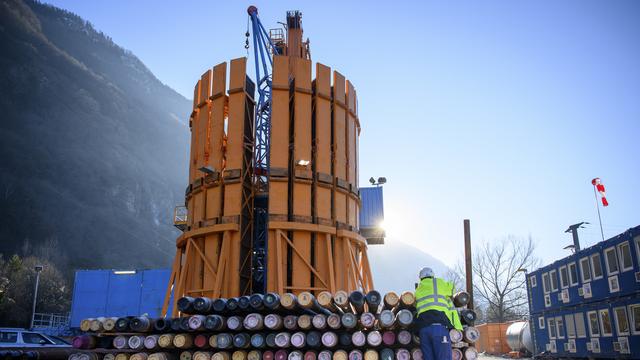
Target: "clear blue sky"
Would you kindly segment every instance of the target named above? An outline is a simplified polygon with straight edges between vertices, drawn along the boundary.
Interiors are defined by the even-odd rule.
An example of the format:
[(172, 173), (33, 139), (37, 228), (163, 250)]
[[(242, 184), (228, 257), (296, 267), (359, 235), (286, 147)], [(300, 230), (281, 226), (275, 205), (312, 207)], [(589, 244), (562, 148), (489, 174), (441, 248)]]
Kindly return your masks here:
[[(539, 256), (547, 263), (567, 253), (561, 248), (571, 241), (564, 231), (569, 224), (586, 220), (593, 224), (581, 234), (583, 245), (592, 245), (600, 238), (591, 179), (599, 175), (608, 189), (609, 208), (603, 210), (604, 236), (611, 236), (640, 223), (640, 26), (640, 1), (534, 1), (397, 1), (376, 3), (368, 1), (256, 1), (262, 21), (268, 29), (284, 19), (285, 10), (302, 9), (305, 33), (311, 40), (312, 59), (336, 68), (353, 81), (358, 91), (361, 125), (361, 175), (363, 187), (370, 176), (386, 176), (385, 194), (388, 241), (406, 241), (451, 264), (462, 254), (462, 218), (471, 218), (474, 242), (488, 241), (510, 234), (535, 238)], [(194, 82), (208, 66), (245, 54), (244, 44), (249, 2), (189, 1), (113, 1), (51, 0), (47, 1), (83, 16), (120, 45), (136, 54), (163, 82), (190, 98)]]

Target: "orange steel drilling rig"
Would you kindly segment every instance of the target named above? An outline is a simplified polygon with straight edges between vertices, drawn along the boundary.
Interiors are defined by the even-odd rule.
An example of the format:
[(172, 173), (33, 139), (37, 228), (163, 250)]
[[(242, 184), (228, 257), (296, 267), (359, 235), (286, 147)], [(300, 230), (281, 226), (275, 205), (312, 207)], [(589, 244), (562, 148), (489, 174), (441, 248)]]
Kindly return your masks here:
[(373, 284), (367, 254), (367, 240), (359, 233), (358, 140), (360, 128), (355, 87), (343, 75), (320, 63), (315, 63), (315, 80), (312, 76), (309, 41), (304, 41), (300, 11), (288, 11), (285, 29), (266, 31), (259, 20), (257, 8), (248, 8), (252, 34), (247, 30), (247, 47), (252, 36), (256, 83), (247, 74), (247, 58), (237, 58), (206, 70), (194, 88), (193, 112), (190, 117), (191, 137), (189, 184), (186, 191), (186, 207), (176, 208), (175, 224), (184, 232), (177, 239), (177, 249), (163, 309), (165, 315), (173, 292), (173, 313), (177, 313), (176, 300), (183, 296), (234, 297), (257, 292), (297, 293), (302, 292), (372, 290)]

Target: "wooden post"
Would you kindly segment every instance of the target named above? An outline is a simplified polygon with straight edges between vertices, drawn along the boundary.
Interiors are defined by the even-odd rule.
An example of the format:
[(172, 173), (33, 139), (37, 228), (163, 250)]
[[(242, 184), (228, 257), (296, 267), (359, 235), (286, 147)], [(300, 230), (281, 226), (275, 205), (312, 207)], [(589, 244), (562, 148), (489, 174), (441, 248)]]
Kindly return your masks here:
[(474, 309), (473, 296), (472, 261), (471, 246), (470, 227), (470, 223), (469, 219), (464, 219), (463, 223), (464, 225), (465, 258), (466, 282), (466, 290), (470, 298), (468, 308)]

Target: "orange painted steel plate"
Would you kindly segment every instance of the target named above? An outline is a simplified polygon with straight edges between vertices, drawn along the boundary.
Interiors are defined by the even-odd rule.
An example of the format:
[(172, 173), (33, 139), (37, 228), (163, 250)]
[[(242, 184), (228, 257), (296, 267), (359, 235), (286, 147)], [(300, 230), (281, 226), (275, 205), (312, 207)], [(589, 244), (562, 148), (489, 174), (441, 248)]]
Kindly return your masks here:
[[(357, 189), (356, 176), (356, 140), (357, 134), (356, 130), (355, 109), (355, 90), (352, 83), (347, 80), (346, 85), (347, 92), (346, 93), (348, 110), (347, 113), (347, 138), (347, 180), (352, 190)], [(357, 224), (357, 211), (358, 201), (352, 196), (348, 196), (347, 200), (348, 205), (347, 220), (349, 225), (355, 228)]]
[[(229, 110), (226, 165), (228, 169), (241, 171), (245, 153), (244, 148), (246, 97), (245, 93), (246, 65), (246, 58), (239, 58), (231, 61), (230, 68)], [(240, 247), (241, 235), (239, 231), (230, 234), (231, 239), (228, 263), (228, 274), (226, 284), (226, 296), (240, 296)], [(224, 209), (224, 216), (240, 216), (242, 208), (242, 186), (240, 182), (225, 184)]]
[(194, 88), (194, 104), (193, 111), (192, 115), (190, 119), (191, 137), (190, 149), (189, 162), (189, 184), (193, 183), (195, 179), (197, 170), (196, 165), (198, 143), (196, 127), (198, 116), (197, 118), (199, 100), (200, 88), (200, 80), (198, 80)]
[[(289, 190), (289, 128), (290, 124), (289, 103), (289, 56), (274, 56), (273, 69), (271, 126), (270, 131), (270, 158), (271, 178), (269, 182), (269, 214), (284, 218), (288, 218)], [(268, 236), (267, 269), (267, 286), (270, 291), (277, 291), (286, 284), (278, 284), (278, 258), (280, 268), (286, 272), (286, 256), (277, 254), (286, 254), (287, 245), (282, 242), (277, 242), (275, 230), (270, 230)], [(281, 178), (276, 181), (273, 177), (277, 174)]]
[(331, 174), (331, 105), (330, 101), (331, 97), (331, 72), (330, 68), (317, 62), (316, 67), (315, 93), (316, 95), (315, 119), (316, 141), (316, 156), (315, 161), (316, 171), (322, 173)]
[(272, 105), (273, 107), (271, 115), (270, 168), (278, 168), (287, 169), (289, 162), (288, 156), (289, 152), (289, 100), (288, 57), (284, 56), (274, 56), (273, 71), (273, 84)]
[[(339, 73), (334, 70), (333, 91), (333, 137), (334, 159), (334, 175), (338, 181), (346, 181), (346, 160), (346, 118), (345, 103), (346, 99), (345, 86), (345, 78)], [(347, 200), (344, 192), (339, 190), (334, 187), (334, 206), (335, 220), (342, 223), (346, 223), (347, 219)]]
[[(294, 165), (297, 171), (309, 171), (310, 165), (298, 165), (301, 161), (311, 162), (312, 141), (311, 84), (311, 61), (304, 59), (295, 59), (294, 80), (295, 87), (294, 98)], [(293, 235), (293, 245), (296, 249), (292, 259), (292, 286), (302, 288), (311, 286), (311, 270), (308, 265), (311, 260), (311, 234), (306, 231), (295, 231)], [(298, 180), (297, 173), (293, 188), (293, 215), (311, 219), (311, 182)]]
[(335, 176), (341, 179), (346, 179), (346, 136), (345, 132), (346, 128), (345, 123), (345, 80), (344, 76), (334, 70), (333, 93), (334, 121), (334, 139), (335, 163)]
[[(211, 93), (206, 95), (211, 98), (210, 117), (207, 128), (207, 139), (205, 151), (207, 155), (205, 165), (210, 167), (220, 175), (223, 167), (223, 157), (224, 119), (226, 96), (226, 62), (215, 66), (211, 76)], [(215, 271), (219, 271), (217, 267), (221, 250), (221, 245), (222, 235), (219, 233), (214, 233), (204, 237), (204, 252), (205, 258), (210, 260), (214, 264), (211, 270), (208, 266), (204, 268), (203, 283), (203, 289), (214, 289), (216, 276)], [(222, 190), (219, 181), (217, 185), (206, 189), (205, 214), (205, 219), (213, 219), (217, 222), (222, 213)], [(205, 295), (212, 296), (211, 291)]]

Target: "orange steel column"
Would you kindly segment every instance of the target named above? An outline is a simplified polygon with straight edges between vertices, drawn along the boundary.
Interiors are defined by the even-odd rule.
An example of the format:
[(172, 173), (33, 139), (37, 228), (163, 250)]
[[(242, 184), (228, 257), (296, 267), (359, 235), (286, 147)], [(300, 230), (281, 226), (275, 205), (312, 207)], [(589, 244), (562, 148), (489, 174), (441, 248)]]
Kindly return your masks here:
[[(316, 78), (314, 82), (314, 120), (315, 136), (313, 140), (313, 157), (312, 162), (314, 174), (314, 222), (321, 225), (333, 226), (331, 204), (333, 181), (331, 173), (331, 156), (332, 152), (331, 145), (331, 72), (330, 68), (317, 62), (316, 67)], [(333, 292), (337, 290), (333, 284), (333, 272), (328, 270), (333, 263), (331, 250), (332, 246), (331, 235), (317, 232), (314, 251), (316, 269), (322, 278), (328, 281), (329, 290)]]
[[(284, 222), (288, 221), (289, 181), (289, 140), (290, 134), (289, 101), (289, 56), (274, 56), (272, 81), (272, 103), (270, 137), (270, 149), (269, 198), (268, 202), (269, 210), (269, 221), (277, 221)], [(268, 237), (267, 290), (272, 291), (283, 292), (286, 281), (287, 260), (285, 255), (287, 247), (285, 243), (277, 240), (276, 230), (269, 230)], [(278, 250), (282, 256), (278, 258)]]
[[(201, 85), (201, 80), (198, 80), (194, 89), (194, 109), (191, 115), (190, 123), (191, 133), (190, 165), (189, 170), (189, 184), (194, 184), (199, 175), (198, 167), (199, 159), (198, 145), (202, 143), (198, 133), (198, 125), (200, 121), (201, 105), (200, 91)], [(192, 261), (184, 246), (180, 251), (180, 274), (188, 272), (194, 275), (196, 267), (196, 261)], [(188, 211), (188, 223), (191, 228), (198, 221), (194, 212), (198, 199), (192, 192), (190, 192), (186, 199), (186, 203)], [(192, 277), (183, 279), (182, 290), (184, 287), (193, 288), (195, 281), (195, 277)]]
[[(337, 228), (340, 229), (344, 227), (347, 221), (347, 208), (346, 173), (347, 167), (346, 160), (346, 131), (345, 80), (344, 76), (334, 70), (333, 77), (333, 100), (332, 104), (333, 110), (333, 139), (332, 144), (334, 152), (333, 167), (334, 182), (333, 186), (334, 206), (334, 218)], [(334, 251), (334, 264), (336, 280), (336, 287), (339, 289), (350, 290), (348, 286), (348, 278), (349, 274), (348, 265), (348, 240), (340, 237), (336, 237)]]
[[(211, 70), (207, 70), (202, 74), (200, 82), (200, 90), (198, 108), (197, 121), (193, 129), (196, 133), (197, 141), (195, 168), (196, 168), (194, 185), (192, 194), (193, 202), (191, 214), (193, 218), (193, 227), (197, 228), (202, 227), (205, 216), (205, 212), (206, 190), (204, 186), (204, 173), (200, 170), (208, 160), (206, 155), (207, 139), (207, 130), (209, 122), (210, 108), (210, 100)], [(193, 265), (193, 272), (190, 278), (189, 290), (202, 289), (203, 285), (203, 274), (204, 266), (203, 259), (199, 256), (194, 256), (192, 261)], [(204, 238), (200, 237), (193, 240), (200, 249), (204, 248)]]
[(355, 230), (357, 225), (357, 220), (356, 218), (359, 199), (358, 198), (358, 185), (356, 182), (356, 141), (357, 133), (356, 128), (355, 105), (355, 90), (351, 82), (347, 80), (346, 84), (347, 112), (346, 117), (347, 135), (346, 139), (347, 147), (347, 169), (348, 195), (348, 205), (347, 218), (348, 228), (351, 230)]
[(359, 231), (360, 227), (359, 216), (361, 209), (361, 203), (359, 189), (359, 139), (361, 128), (358, 113), (358, 105), (357, 92), (354, 91), (355, 117), (356, 128), (355, 139), (355, 179), (357, 202), (355, 218), (356, 220), (356, 227)]
[(240, 232), (224, 233), (230, 237), (230, 249), (228, 261), (228, 273), (224, 297), (239, 296), (245, 289), (241, 287), (241, 267), (246, 265), (247, 248), (242, 243), (248, 221), (245, 212), (248, 205), (246, 196), (247, 176), (251, 161), (252, 149), (251, 126), (253, 104), (249, 103), (250, 98), (246, 92), (246, 58), (239, 58), (231, 61), (230, 68), (229, 105), (228, 130), (226, 158), (226, 168), (224, 174), (225, 191), (224, 198), (224, 212), (223, 223), (235, 223), (240, 225)]
[[(198, 117), (200, 98), (200, 80), (198, 80), (194, 89), (194, 93), (193, 110), (191, 114), (189, 123), (191, 131), (191, 139), (189, 161), (189, 184), (193, 184), (196, 178), (197, 172), (197, 156), (198, 154), (197, 149), (199, 141), (197, 134), (196, 125), (198, 121)], [(193, 224), (193, 197), (186, 198), (186, 204), (189, 210), (188, 223), (191, 227)]]
[[(312, 224), (311, 211), (311, 186), (312, 174), (310, 169), (312, 137), (311, 116), (311, 61), (297, 57), (294, 61), (294, 81), (295, 89), (293, 102), (294, 116), (294, 126), (293, 159), (294, 163), (293, 192), (293, 221), (303, 223)], [(292, 282), (293, 292), (299, 292), (308, 289), (311, 284), (311, 272), (305, 261), (310, 262), (311, 256), (311, 236), (310, 231), (294, 231), (292, 240), (295, 248), (292, 258)]]
[[(224, 134), (225, 109), (227, 100), (226, 91), (226, 62), (214, 66), (212, 77), (212, 90), (210, 95), (211, 105), (210, 116), (206, 134), (205, 163), (213, 173), (205, 178), (206, 194), (206, 206), (205, 211), (206, 217), (204, 225), (211, 226), (219, 223), (222, 212), (222, 189), (221, 174), (224, 164), (223, 148)], [(208, 265), (204, 267), (203, 287), (207, 296), (212, 296), (215, 285), (216, 272), (221, 270), (216, 268), (220, 257), (221, 233), (214, 233), (206, 236), (203, 252), (205, 257), (210, 263), (211, 269)]]

